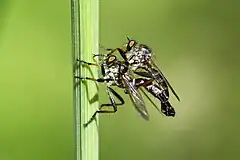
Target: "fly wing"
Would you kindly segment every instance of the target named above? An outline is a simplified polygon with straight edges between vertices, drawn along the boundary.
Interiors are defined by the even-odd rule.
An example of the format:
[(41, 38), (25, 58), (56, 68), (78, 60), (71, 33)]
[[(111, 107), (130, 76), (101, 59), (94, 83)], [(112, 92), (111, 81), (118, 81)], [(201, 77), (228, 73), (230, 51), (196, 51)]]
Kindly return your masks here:
[(130, 98), (136, 109), (146, 121), (147, 119), (148, 121), (149, 117), (148, 112), (145, 105), (144, 101), (140, 93), (137, 89), (133, 84), (133, 83), (128, 81), (127, 77), (123, 76), (123, 80), (126, 90), (130, 97)]
[(156, 104), (148, 95), (145, 91), (146, 90), (144, 90), (141, 88), (139, 88), (144, 95), (150, 102), (158, 111), (159, 112), (161, 113), (161, 109), (157, 106), (157, 102)]
[[(164, 80), (171, 90), (173, 94), (174, 94), (178, 101), (180, 101), (180, 98), (179, 97), (171, 85), (165, 77), (161, 71), (155, 63), (151, 60), (151, 64), (153, 65), (155, 69), (157, 69), (158, 72), (163, 79)], [(153, 76), (156, 81), (160, 81), (156, 79), (157, 78)]]

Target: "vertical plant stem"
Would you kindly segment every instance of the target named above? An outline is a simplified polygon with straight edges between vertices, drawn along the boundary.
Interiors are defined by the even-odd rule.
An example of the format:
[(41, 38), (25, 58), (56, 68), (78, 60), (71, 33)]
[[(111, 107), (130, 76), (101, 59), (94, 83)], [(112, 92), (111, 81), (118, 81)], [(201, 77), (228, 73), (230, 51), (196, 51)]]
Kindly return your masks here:
[[(87, 67), (76, 67), (76, 63), (77, 59), (85, 60), (86, 61), (91, 62), (93, 61), (92, 57), (93, 53), (98, 53), (99, 39), (99, 0), (71, 0), (71, 7), (72, 39), (72, 46), (73, 68), (73, 72), (75, 76), (84, 77), (93, 77), (97, 78), (98, 69), (90, 67), (89, 71)], [(98, 117), (96, 117), (96, 121), (91, 122), (86, 128), (83, 124), (87, 122), (91, 117), (96, 110), (99, 105), (97, 97), (98, 93), (98, 89), (95, 83), (91, 82), (82, 82), (74, 78), (74, 104), (75, 126), (75, 148), (76, 160), (98, 160), (99, 156), (98, 145)]]

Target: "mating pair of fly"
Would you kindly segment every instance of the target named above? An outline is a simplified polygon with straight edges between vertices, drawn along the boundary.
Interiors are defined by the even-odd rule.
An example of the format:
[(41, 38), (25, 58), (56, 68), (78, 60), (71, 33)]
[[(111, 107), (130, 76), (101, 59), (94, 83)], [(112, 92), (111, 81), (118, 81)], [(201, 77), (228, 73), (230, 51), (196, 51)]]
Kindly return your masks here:
[[(85, 126), (92, 122), (98, 113), (116, 113), (118, 106), (119, 106), (124, 104), (124, 100), (111, 86), (116, 86), (123, 89), (126, 94), (128, 94), (133, 104), (136, 109), (144, 119), (148, 120), (149, 116), (142, 96), (139, 90), (141, 90), (148, 99), (151, 100), (142, 88), (143, 88), (153, 96), (159, 100), (161, 104), (161, 111), (165, 116), (174, 117), (175, 115), (175, 110), (171, 105), (169, 101), (169, 92), (168, 87), (173, 93), (179, 102), (180, 99), (170, 84), (161, 71), (153, 61), (153, 52), (147, 45), (143, 44), (138, 44), (135, 40), (127, 38), (128, 42), (126, 44), (123, 48), (116, 48), (112, 49), (106, 48), (108, 52), (107, 54), (94, 54), (94, 57), (98, 56), (101, 62), (97, 63), (90, 63), (83, 60), (78, 60), (79, 63), (91, 66), (97, 66), (101, 67), (102, 77), (97, 79), (88, 77), (80, 77), (76, 76), (74, 77), (83, 80), (88, 80), (95, 81), (101, 83), (105, 83), (107, 87), (107, 92), (110, 100), (110, 104), (102, 104), (85, 125)], [(119, 52), (123, 59), (123, 61), (118, 60), (116, 56), (112, 54), (117, 51)], [(118, 104), (115, 100), (116, 97), (120, 102)], [(107, 109), (103, 109), (103, 107), (111, 108), (111, 110)]]

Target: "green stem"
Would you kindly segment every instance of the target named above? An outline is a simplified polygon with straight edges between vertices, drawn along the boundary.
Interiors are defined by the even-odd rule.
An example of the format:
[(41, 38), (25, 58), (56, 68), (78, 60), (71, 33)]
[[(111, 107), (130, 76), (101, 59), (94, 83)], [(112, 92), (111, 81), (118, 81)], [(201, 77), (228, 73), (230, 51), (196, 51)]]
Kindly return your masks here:
[[(89, 62), (93, 61), (92, 57), (93, 53), (98, 53), (99, 39), (99, 0), (71, 0), (71, 4), (72, 18), (71, 20), (72, 24), (72, 43), (73, 71), (74, 75), (82, 77), (97, 77), (97, 68), (92, 68), (89, 70), (85, 67), (76, 67), (76, 63), (77, 59), (81, 59)], [(80, 82), (76, 79), (74, 79), (74, 97), (75, 131), (75, 148), (76, 160), (98, 160), (99, 156), (98, 145), (98, 126), (97, 122), (98, 118), (86, 127), (85, 128), (83, 124), (87, 122), (95, 111), (98, 106), (98, 99), (92, 97), (97, 97), (98, 89), (95, 83), (91, 82)]]

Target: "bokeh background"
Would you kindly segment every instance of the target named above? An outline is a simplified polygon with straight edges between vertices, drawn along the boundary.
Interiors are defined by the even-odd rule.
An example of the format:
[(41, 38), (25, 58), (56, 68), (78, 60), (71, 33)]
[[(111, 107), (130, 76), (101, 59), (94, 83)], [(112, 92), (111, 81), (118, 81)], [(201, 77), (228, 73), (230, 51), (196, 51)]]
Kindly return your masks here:
[[(155, 52), (157, 62), (181, 98), (179, 103), (172, 95), (171, 102), (177, 110), (176, 118), (167, 118), (158, 113), (156, 109), (147, 101), (147, 105), (150, 115), (150, 121), (144, 121), (136, 112), (126, 95), (120, 90), (127, 103), (114, 116), (102, 115), (100, 119), (100, 160), (143, 160), (147, 159), (156, 160), (198, 160), (202, 159), (211, 160), (239, 159), (240, 139), (239, 117), (240, 109), (239, 103), (240, 88), (239, 57), (240, 20), (239, 1), (233, 0), (226, 1), (218, 0), (185, 0), (181, 1), (155, 0), (142, 1), (134, 0), (125, 0), (117, 1), (105, 0), (100, 2), (100, 41), (102, 45), (110, 47), (120, 46), (126, 42), (125, 36), (126, 34), (140, 42), (148, 44)], [(0, 155), (0, 160), (67, 160), (74, 159), (72, 90), (72, 80), (70, 18), (70, 1), (44, 0), (39, 1), (21, 0), (0, 0), (0, 7)], [(102, 103), (107, 100), (104, 90), (104, 84), (100, 88), (100, 99)]]

